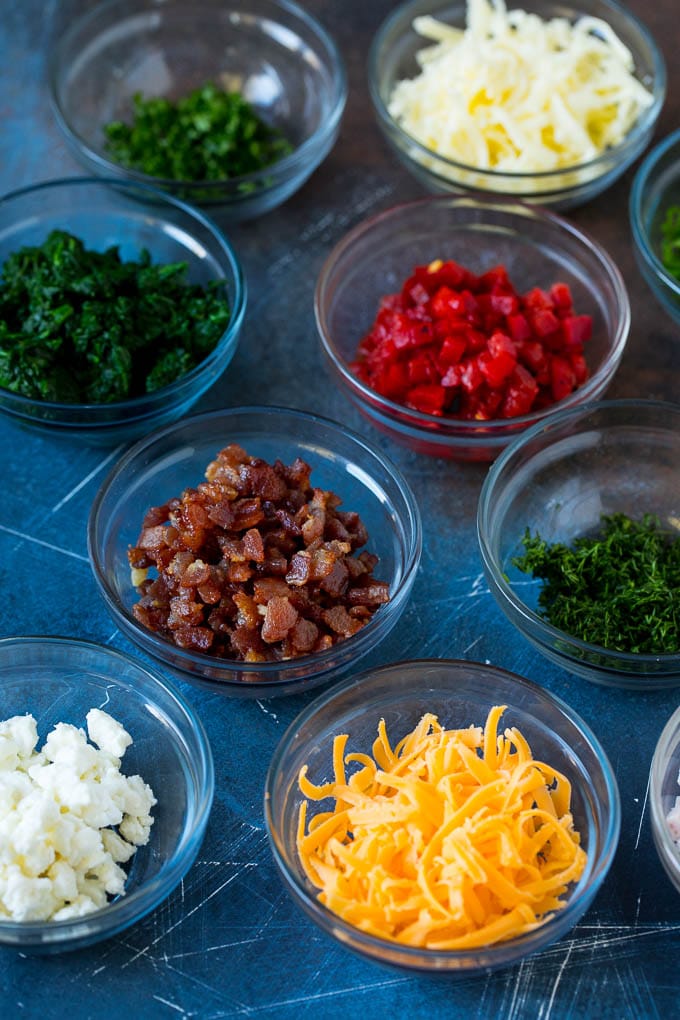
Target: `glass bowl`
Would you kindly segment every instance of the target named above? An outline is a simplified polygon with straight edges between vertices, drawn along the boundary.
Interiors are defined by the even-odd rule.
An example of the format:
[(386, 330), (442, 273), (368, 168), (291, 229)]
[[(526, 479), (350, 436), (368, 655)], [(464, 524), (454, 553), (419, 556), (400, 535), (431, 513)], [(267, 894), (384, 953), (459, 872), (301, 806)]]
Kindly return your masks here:
[[(89, 171), (109, 177), (146, 182), (197, 204), (220, 204), (220, 218), (234, 221), (259, 216), (283, 202), (303, 184), (330, 151), (336, 139), (347, 96), (345, 71), (335, 43), (311, 15), (290, 0), (175, 0), (106, 0), (70, 25), (50, 55), (49, 78), (54, 114), (72, 149)], [(280, 131), (294, 147), (292, 153), (257, 172), (222, 180), (189, 182), (152, 177), (116, 163), (106, 154), (104, 126), (113, 121), (130, 121), (134, 94), (177, 100), (212, 80), (228, 90), (240, 92), (263, 120)]]
[[(491, 460), (517, 435), (558, 408), (580, 404), (603, 395), (619, 364), (630, 326), (630, 309), (625, 284), (614, 261), (592, 238), (555, 214), (519, 202), (471, 197), (435, 196), (396, 206), (360, 223), (333, 249), (322, 268), (316, 287), (315, 312), (322, 348), (334, 376), (354, 404), (379, 429), (417, 452), (462, 460)], [(373, 322), (382, 296), (399, 290), (416, 265), (427, 265), (435, 259), (453, 259), (477, 274), (504, 263), (516, 290), (524, 292), (536, 286), (546, 288), (559, 280), (570, 285), (575, 311), (593, 316), (593, 333), (584, 350), (591, 377), (558, 404), (514, 418), (490, 420), (464, 420), (415, 411), (384, 397), (362, 382), (350, 367), (360, 341)]]
[(483, 567), (491, 591), (503, 612), (519, 631), (550, 660), (572, 673), (599, 684), (635, 689), (665, 688), (680, 685), (680, 650), (672, 654), (637, 654), (617, 652), (581, 641), (552, 626), (538, 614), (538, 595), (543, 584), (513, 566), (511, 560), (523, 552), (522, 540), (526, 528), (539, 533), (547, 543), (562, 542), (568, 545), (577, 537), (598, 532), (602, 514), (623, 513), (637, 520), (646, 512), (658, 517), (664, 530), (677, 535), (680, 528), (680, 405), (644, 400), (616, 400), (559, 412), (518, 439), (492, 466), (480, 492), (477, 525)]
[(666, 72), (663, 56), (647, 29), (631, 12), (613, 0), (581, 0), (575, 3), (552, 0), (529, 0), (507, 4), (508, 9), (520, 8), (545, 20), (561, 16), (573, 20), (585, 15), (599, 18), (608, 23), (631, 53), (634, 62), (635, 76), (654, 96), (624, 140), (590, 161), (569, 168), (535, 173), (506, 172), (467, 165), (442, 156), (419, 142), (406, 132), (389, 112), (388, 107), (394, 86), (400, 80), (413, 78), (419, 71), (414, 55), (430, 43), (415, 32), (412, 24), (415, 17), (430, 15), (461, 30), (466, 25), (466, 3), (459, 0), (412, 0), (394, 10), (383, 23), (373, 40), (368, 61), (369, 88), (378, 123), (388, 142), (402, 163), (429, 191), (458, 193), (471, 191), (507, 194), (556, 209), (567, 209), (591, 199), (612, 184), (643, 151), (649, 142), (665, 98)]
[(0, 199), (0, 263), (23, 246), (41, 245), (53, 229), (71, 232), (89, 248), (101, 251), (118, 245), (121, 260), (138, 260), (143, 249), (148, 251), (154, 264), (187, 263), (186, 282), (204, 287), (217, 280), (224, 289), (231, 311), (229, 324), (213, 349), (196, 367), (172, 383), (146, 395), (106, 404), (71, 404), (36, 400), (0, 387), (0, 414), (15, 424), (56, 437), (85, 441), (94, 445), (112, 445), (129, 440), (183, 415), (221, 375), (234, 355), (245, 309), (246, 287), (241, 267), (227, 239), (208, 218), (181, 202), (144, 185), (85, 178), (72, 178), (47, 182), (9, 193)]
[[(270, 844), (288, 892), (318, 926), (345, 946), (378, 962), (404, 968), (465, 976), (514, 964), (565, 935), (588, 908), (606, 875), (614, 857), (620, 828), (620, 804), (616, 780), (602, 747), (587, 725), (561, 700), (527, 679), (487, 664), (443, 659), (398, 662), (363, 673), (316, 698), (291, 724), (275, 750), (266, 779), (264, 809)], [(297, 856), (296, 837), (301, 796), (297, 782), (301, 767), (308, 764), (308, 779), (318, 785), (333, 776), (332, 749), (335, 734), (348, 733), (347, 752), (370, 753), (380, 720), (384, 718), (391, 745), (413, 729), (425, 712), (435, 713), (444, 727), (483, 726), (491, 706), (506, 705), (499, 729), (515, 725), (529, 741), (534, 757), (564, 773), (572, 783), (572, 811), (588, 860), (583, 875), (566, 895), (566, 905), (533, 932), (478, 949), (448, 951), (412, 947), (368, 934), (343, 920), (318, 901), (316, 888), (308, 879)], [(330, 801), (321, 803), (324, 810), (331, 810)]]
[(670, 880), (680, 893), (680, 831), (677, 818), (673, 819), (673, 831), (668, 820), (668, 815), (676, 807), (676, 801), (680, 796), (680, 706), (670, 717), (663, 730), (655, 749), (650, 772), (650, 791), (651, 821), (653, 837), (659, 858)]
[(102, 708), (126, 728), (133, 739), (123, 758), (121, 770), (126, 775), (138, 774), (151, 786), (156, 798), (149, 842), (139, 848), (125, 868), (128, 874), (124, 895), (115, 897), (102, 909), (72, 920), (21, 922), (0, 918), (0, 945), (26, 952), (53, 953), (82, 947), (110, 937), (136, 923), (161, 904), (187, 873), (199, 850), (208, 820), (214, 792), (213, 758), (204, 728), (191, 707), (170, 684), (123, 653), (93, 643), (60, 637), (23, 637), (0, 639), (0, 696), (3, 720), (16, 715), (33, 714), (38, 725), (39, 747), (56, 724), (62, 721), (84, 729), (86, 713), (92, 708)]
[[(405, 607), (417, 572), (421, 549), (421, 523), (416, 501), (400, 471), (368, 442), (337, 424), (315, 415), (275, 407), (245, 407), (206, 413), (167, 427), (142, 440), (126, 452), (103, 483), (93, 503), (88, 524), (89, 555), (97, 584), (113, 619), (127, 637), (153, 659), (181, 679), (221, 694), (263, 698), (292, 693), (337, 679), (376, 646), (392, 630)], [(358, 632), (325, 650), (281, 661), (246, 662), (223, 659), (179, 647), (138, 623), (131, 610), (139, 596), (132, 584), (127, 549), (137, 541), (145, 511), (198, 484), (218, 451), (235, 442), (252, 455), (273, 463), (277, 458), (289, 465), (299, 456), (311, 466), (311, 485), (336, 492), (342, 499), (342, 510), (358, 512), (369, 534), (365, 548), (379, 557), (374, 577), (389, 583), (390, 597)]]
[(636, 173), (630, 193), (629, 211), (636, 258), (641, 273), (660, 304), (676, 323), (680, 323), (680, 280), (665, 268), (662, 261), (662, 225), (668, 208), (673, 205), (680, 205), (680, 128), (668, 136), (648, 153)]

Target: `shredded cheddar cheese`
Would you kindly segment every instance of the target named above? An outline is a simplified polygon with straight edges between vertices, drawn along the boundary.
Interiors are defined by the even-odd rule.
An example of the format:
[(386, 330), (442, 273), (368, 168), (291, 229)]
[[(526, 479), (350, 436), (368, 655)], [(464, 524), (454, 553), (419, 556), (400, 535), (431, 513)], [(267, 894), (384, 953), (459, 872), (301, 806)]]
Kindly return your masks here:
[(585, 16), (572, 23), (565, 17), (546, 19), (519, 9), (508, 10), (503, 0), (468, 0), (466, 30), (457, 29), (428, 15), (414, 19), (415, 32), (432, 43), (416, 53), (421, 72), (416, 77), (397, 82), (387, 105), (390, 113), (409, 135), (437, 154), (470, 167), (503, 172), (531, 174), (581, 166), (622, 141), (654, 97), (635, 76), (634, 58), (606, 21)]
[[(515, 727), (497, 732), (505, 706), (491, 708), (485, 726), (446, 731), (432, 713), (425, 714), (413, 731), (392, 748), (382, 719), (371, 755), (346, 751), (348, 735), (336, 735), (333, 750), (333, 780), (319, 786), (307, 779), (307, 765), (299, 773), (299, 789), (306, 799), (301, 803), (297, 835), (298, 854), (308, 879), (320, 890), (319, 900), (343, 919), (369, 934), (414, 946), (442, 950), (471, 949), (512, 938), (538, 927), (563, 906), (567, 887), (581, 877), (587, 860), (570, 812), (571, 787), (567, 778), (545, 763), (534, 760), (528, 742)], [(319, 812), (308, 819), (308, 801), (335, 800), (333, 810)]]

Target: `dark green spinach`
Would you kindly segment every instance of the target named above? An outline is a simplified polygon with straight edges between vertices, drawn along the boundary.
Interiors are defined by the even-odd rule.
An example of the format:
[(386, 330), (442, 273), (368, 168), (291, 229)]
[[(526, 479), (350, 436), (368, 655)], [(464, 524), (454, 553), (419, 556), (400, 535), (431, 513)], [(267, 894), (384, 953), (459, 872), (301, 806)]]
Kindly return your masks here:
[(30, 398), (69, 403), (108, 403), (156, 391), (192, 369), (212, 351), (229, 323), (231, 307), (218, 281), (206, 287), (186, 282), (186, 263), (152, 264), (148, 251), (142, 251), (138, 260), (122, 261), (117, 246), (102, 252), (88, 249), (79, 238), (57, 229), (40, 246), (20, 248), (5, 260), (0, 277), (0, 386)]

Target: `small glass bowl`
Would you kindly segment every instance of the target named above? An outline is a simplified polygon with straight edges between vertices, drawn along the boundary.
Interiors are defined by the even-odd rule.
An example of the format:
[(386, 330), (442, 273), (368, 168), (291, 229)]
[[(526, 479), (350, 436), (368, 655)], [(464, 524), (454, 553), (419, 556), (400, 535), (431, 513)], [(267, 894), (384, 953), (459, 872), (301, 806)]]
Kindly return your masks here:
[(680, 839), (676, 842), (672, 836), (667, 817), (680, 795), (680, 706), (670, 717), (663, 730), (655, 749), (650, 772), (650, 799), (652, 834), (659, 858), (670, 880), (680, 893)]
[(650, 140), (666, 95), (666, 69), (662, 53), (646, 28), (631, 12), (613, 0), (581, 0), (575, 3), (558, 0), (529, 0), (514, 5), (547, 20), (556, 17), (565, 17), (573, 21), (584, 15), (599, 18), (608, 23), (632, 54), (637, 79), (652, 93), (653, 99), (624, 140), (591, 161), (573, 167), (537, 173), (512, 173), (466, 165), (444, 157), (420, 143), (405, 131), (387, 110), (396, 82), (414, 77), (419, 71), (414, 54), (431, 44), (415, 32), (412, 24), (415, 17), (430, 15), (460, 29), (465, 28), (467, 4), (461, 0), (411, 0), (393, 11), (382, 24), (372, 43), (368, 64), (369, 89), (379, 126), (398, 158), (423, 185), (433, 192), (462, 193), (470, 191), (508, 195), (555, 209), (566, 209), (588, 201), (611, 185), (644, 150)]
[[(588, 908), (606, 875), (614, 857), (620, 829), (620, 804), (616, 780), (606, 754), (590, 729), (565, 703), (539, 686), (519, 676), (487, 664), (443, 659), (399, 662), (368, 671), (316, 698), (291, 724), (274, 752), (265, 784), (265, 820), (273, 854), (290, 895), (318, 926), (345, 946), (378, 962), (409, 969), (465, 976), (514, 964), (565, 935)], [(348, 733), (347, 751), (370, 753), (381, 718), (393, 743), (412, 730), (425, 712), (434, 712), (445, 727), (483, 726), (490, 707), (506, 704), (500, 727), (516, 726), (528, 740), (534, 756), (566, 774), (571, 781), (574, 824), (589, 858), (581, 879), (569, 890), (565, 907), (531, 933), (487, 947), (465, 951), (442, 951), (411, 947), (367, 934), (341, 919), (318, 901), (317, 891), (303, 871), (296, 848), (298, 814), (302, 798), (298, 788), (298, 774), (305, 763), (311, 783), (324, 783), (332, 776), (332, 749), (334, 735)]]
[[(89, 555), (98, 587), (115, 622), (131, 641), (180, 679), (220, 694), (264, 698), (293, 693), (338, 679), (389, 634), (405, 608), (417, 571), (421, 550), (421, 524), (417, 503), (399, 470), (370, 444), (341, 425), (304, 412), (272, 407), (248, 407), (210, 412), (167, 427), (142, 440), (126, 452), (103, 483), (93, 503), (88, 524)], [(324, 651), (277, 662), (250, 663), (223, 659), (182, 649), (136, 622), (131, 609), (139, 597), (131, 582), (127, 551), (137, 540), (145, 512), (203, 480), (207, 465), (229, 442), (241, 445), (247, 453), (272, 463), (277, 458), (289, 465), (298, 456), (311, 466), (311, 485), (338, 493), (344, 509), (358, 512), (368, 531), (367, 550), (379, 556), (374, 576), (389, 583), (390, 601), (379, 608), (362, 630)]]
[(598, 684), (634, 689), (670, 688), (680, 684), (680, 653), (652, 655), (617, 652), (579, 640), (554, 627), (538, 614), (538, 596), (543, 584), (512, 566), (512, 558), (523, 553), (522, 539), (526, 528), (539, 533), (546, 542), (571, 544), (575, 538), (598, 532), (601, 515), (621, 512), (636, 520), (651, 512), (671, 534), (680, 532), (680, 406), (656, 401), (618, 400), (563, 411), (533, 428), (509, 447), (490, 469), (480, 493), (477, 526), (483, 567), (491, 591), (510, 622), (546, 657), (568, 671)]
[[(70, 25), (51, 52), (49, 79), (55, 117), (75, 155), (90, 172), (154, 185), (192, 203), (220, 205), (220, 218), (234, 221), (256, 217), (278, 205), (299, 189), (330, 151), (336, 139), (348, 92), (343, 63), (334, 41), (310, 14), (289, 0), (154, 0), (105, 0)], [(104, 127), (114, 120), (130, 121), (134, 94), (177, 100), (210, 81), (241, 94), (265, 121), (281, 131), (294, 147), (293, 153), (256, 172), (224, 180), (190, 182), (157, 178), (119, 165), (106, 154)]]
[(188, 283), (206, 286), (213, 281), (220, 281), (232, 310), (228, 326), (209, 355), (193, 369), (169, 385), (142, 396), (106, 404), (60, 403), (29, 398), (0, 387), (0, 413), (13, 423), (55, 437), (81, 440), (93, 445), (112, 445), (132, 439), (162, 424), (182, 416), (222, 374), (235, 353), (246, 304), (246, 284), (240, 265), (224, 234), (205, 216), (178, 200), (144, 185), (85, 178), (70, 178), (41, 183), (0, 197), (0, 265), (21, 247), (43, 244), (51, 230), (60, 229), (79, 237), (87, 247), (102, 251), (117, 245), (123, 260), (138, 259), (145, 248), (155, 264), (186, 262)]
[[(315, 312), (322, 348), (333, 373), (353, 403), (379, 429), (417, 452), (461, 460), (491, 460), (516, 436), (557, 409), (581, 404), (603, 395), (621, 360), (630, 325), (630, 307), (625, 285), (615, 262), (593, 239), (559, 216), (532, 206), (503, 199), (492, 200), (476, 197), (435, 196), (395, 206), (359, 224), (333, 249), (322, 268), (316, 287)], [(516, 418), (479, 421), (436, 416), (407, 408), (381, 395), (360, 380), (350, 367), (360, 341), (374, 321), (382, 295), (398, 291), (416, 265), (426, 265), (435, 259), (453, 259), (477, 274), (504, 263), (517, 290), (524, 292), (535, 286), (547, 288), (558, 280), (570, 285), (576, 313), (593, 316), (593, 334), (584, 352), (591, 375), (586, 382), (558, 404)]]
[(139, 848), (125, 868), (128, 874), (124, 895), (113, 898), (105, 908), (72, 920), (40, 922), (17, 922), (0, 918), (0, 945), (26, 952), (54, 953), (83, 947), (113, 936), (135, 923), (161, 904), (181, 881), (196, 858), (208, 821), (214, 793), (213, 759), (205, 730), (191, 707), (170, 684), (123, 653), (89, 642), (57, 637), (25, 637), (0, 639), (0, 687), (1, 719), (32, 713), (37, 721), (40, 747), (56, 723), (65, 722), (84, 729), (88, 710), (99, 707), (125, 726), (133, 740), (123, 759), (121, 770), (126, 775), (139, 774), (151, 787), (158, 801), (151, 813), (154, 819), (148, 844)]
[(680, 323), (680, 279), (675, 277), (665, 268), (661, 259), (662, 234), (661, 227), (668, 208), (673, 205), (680, 206), (680, 128), (667, 137), (649, 152), (636, 173), (630, 193), (629, 211), (637, 263), (644, 278), (660, 304), (676, 323)]

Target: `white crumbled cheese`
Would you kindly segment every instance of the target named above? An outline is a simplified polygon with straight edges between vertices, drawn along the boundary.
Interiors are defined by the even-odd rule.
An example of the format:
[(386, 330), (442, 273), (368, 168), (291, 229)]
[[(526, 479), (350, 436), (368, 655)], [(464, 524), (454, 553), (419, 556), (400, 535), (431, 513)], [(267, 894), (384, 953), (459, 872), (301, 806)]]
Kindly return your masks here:
[[(654, 97), (635, 76), (633, 56), (604, 20), (583, 16), (574, 23), (561, 16), (546, 20), (520, 9), (507, 10), (504, 0), (468, 0), (466, 30), (456, 29), (427, 15), (414, 19), (415, 32), (434, 43), (418, 52), (419, 76), (397, 82), (388, 103), (389, 112), (408, 134), (433, 152), (466, 166), (501, 172), (532, 174), (581, 166), (622, 141)], [(436, 170), (443, 175), (447, 169), (439, 161)]]
[[(666, 814), (666, 822), (672, 838), (676, 843), (680, 844), (680, 795), (675, 800), (674, 807)], [(677, 780), (680, 786), (680, 771)]]
[(122, 725), (102, 710), (92, 709), (86, 716), (90, 744), (84, 729), (59, 722), (49, 734), (41, 750), (37, 750), (37, 723), (31, 715), (15, 716), (0, 723), (0, 917), (20, 921), (37, 921), (76, 918), (105, 906), (109, 896), (124, 895), (126, 874), (119, 864), (129, 861), (139, 845), (147, 844), (153, 819), (150, 811), (157, 801), (151, 789), (139, 775), (127, 776), (120, 772), (120, 761), (133, 740)]

